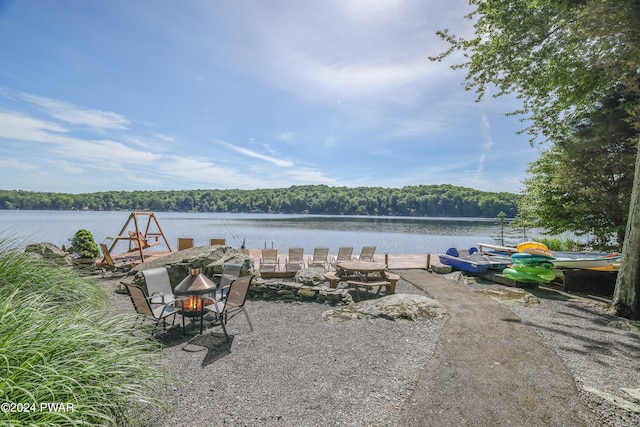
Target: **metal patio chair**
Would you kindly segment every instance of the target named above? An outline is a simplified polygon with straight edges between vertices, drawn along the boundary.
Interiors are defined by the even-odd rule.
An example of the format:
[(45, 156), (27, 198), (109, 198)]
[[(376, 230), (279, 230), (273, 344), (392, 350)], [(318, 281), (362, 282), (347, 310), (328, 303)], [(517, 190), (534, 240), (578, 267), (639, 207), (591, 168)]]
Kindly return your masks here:
[(204, 307), (205, 310), (214, 313), (220, 321), (224, 333), (227, 340), (229, 340), (229, 336), (226, 327), (228, 320), (232, 318), (237, 314), (243, 312), (249, 325), (251, 332), (253, 332), (253, 327), (247, 310), (245, 306), (249, 287), (254, 276), (247, 276), (234, 280), (229, 287), (226, 299), (222, 301), (217, 301), (213, 304)]
[(162, 304), (154, 308), (150, 305), (150, 300), (143, 288), (137, 285), (129, 284), (125, 285), (137, 315), (136, 319), (141, 319), (141, 324), (146, 319), (152, 320), (158, 327), (161, 321), (163, 324), (163, 329), (166, 329), (166, 318), (172, 315), (174, 316), (172, 326), (175, 322), (175, 314), (177, 313), (177, 309), (173, 306), (173, 303)]
[(145, 281), (151, 305), (152, 304), (172, 304), (176, 299), (171, 286), (167, 269), (164, 266), (159, 268), (151, 269), (142, 271)]

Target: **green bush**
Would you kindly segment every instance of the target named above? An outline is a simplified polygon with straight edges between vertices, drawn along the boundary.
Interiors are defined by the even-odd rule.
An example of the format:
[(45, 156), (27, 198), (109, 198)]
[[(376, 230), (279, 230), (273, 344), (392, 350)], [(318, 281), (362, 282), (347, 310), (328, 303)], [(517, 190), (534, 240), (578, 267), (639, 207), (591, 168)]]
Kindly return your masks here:
[[(91, 279), (81, 277), (68, 269), (36, 262), (26, 254), (6, 249), (6, 242), (0, 240), (0, 403), (13, 402), (35, 410), (16, 412), (0, 411), (0, 425), (24, 426), (29, 425), (95, 425), (108, 426), (141, 425), (146, 413), (163, 408), (165, 403), (158, 399), (158, 391), (164, 387), (166, 378), (162, 367), (160, 345), (147, 334), (141, 335), (134, 325), (133, 316), (113, 315), (108, 312), (108, 296), (100, 284)], [(40, 410), (43, 403), (61, 403), (67, 412)]]
[(583, 244), (575, 240), (571, 239), (567, 237), (559, 238), (561, 237), (539, 237), (532, 240), (544, 244), (552, 251), (561, 251), (565, 252), (574, 251), (579, 251), (583, 249)]
[(99, 256), (100, 252), (97, 244), (91, 232), (85, 229), (81, 229), (77, 231), (72, 239), (69, 239), (71, 243), (69, 250), (69, 252), (78, 254), (83, 258), (94, 258)]

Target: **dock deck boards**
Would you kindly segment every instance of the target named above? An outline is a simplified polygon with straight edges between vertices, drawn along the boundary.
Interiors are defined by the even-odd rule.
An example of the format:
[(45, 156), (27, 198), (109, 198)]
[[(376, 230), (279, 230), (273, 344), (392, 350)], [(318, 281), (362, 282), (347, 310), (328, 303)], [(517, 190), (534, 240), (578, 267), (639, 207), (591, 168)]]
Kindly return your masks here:
[[(388, 269), (427, 269), (428, 267), (427, 261), (429, 260), (430, 265), (440, 265), (437, 254), (380, 254), (374, 256), (374, 260), (378, 262), (385, 262), (385, 258), (388, 263)], [(259, 249), (249, 249), (249, 253), (253, 258), (255, 267), (258, 272), (259, 266), (261, 250)], [(284, 272), (284, 268), (285, 260), (287, 256), (287, 252), (282, 252), (280, 255), (280, 272)], [(304, 259), (312, 257), (312, 254), (305, 254)], [(330, 261), (337, 254), (329, 254)]]

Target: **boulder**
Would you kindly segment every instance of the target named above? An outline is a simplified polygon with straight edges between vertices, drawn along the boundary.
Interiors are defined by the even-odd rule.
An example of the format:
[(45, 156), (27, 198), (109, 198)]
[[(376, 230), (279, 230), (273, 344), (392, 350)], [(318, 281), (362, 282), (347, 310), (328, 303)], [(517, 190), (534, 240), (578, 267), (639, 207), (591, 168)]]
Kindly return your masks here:
[(302, 269), (296, 272), (295, 278), (296, 282), (309, 286), (315, 286), (325, 281), (324, 275), (325, 269), (314, 267)]
[(133, 268), (121, 282), (137, 284), (145, 287), (145, 282), (142, 271), (166, 266), (172, 287), (177, 286), (189, 273), (191, 268), (201, 268), (203, 273), (211, 279), (217, 282), (217, 278), (222, 272), (224, 263), (235, 263), (243, 265), (241, 275), (254, 274), (254, 266), (252, 257), (228, 246), (201, 246), (181, 250), (140, 264)]
[(507, 302), (522, 306), (529, 306), (539, 304), (540, 300), (534, 295), (520, 288), (499, 288), (485, 288), (478, 290), (481, 292), (496, 300), (503, 302)]
[(74, 264), (72, 256), (67, 253), (63, 250), (52, 243), (46, 242), (36, 243), (27, 245), (25, 249), (25, 253), (33, 254), (37, 255), (41, 259), (47, 260), (59, 265), (66, 266), (70, 266)]
[(394, 294), (377, 299), (368, 300), (346, 306), (333, 310), (329, 310), (323, 313), (323, 320), (330, 321), (341, 321), (368, 318), (382, 318), (392, 320), (404, 319), (411, 320), (418, 320), (441, 319), (448, 315), (446, 309), (437, 301), (422, 295), (410, 294)]

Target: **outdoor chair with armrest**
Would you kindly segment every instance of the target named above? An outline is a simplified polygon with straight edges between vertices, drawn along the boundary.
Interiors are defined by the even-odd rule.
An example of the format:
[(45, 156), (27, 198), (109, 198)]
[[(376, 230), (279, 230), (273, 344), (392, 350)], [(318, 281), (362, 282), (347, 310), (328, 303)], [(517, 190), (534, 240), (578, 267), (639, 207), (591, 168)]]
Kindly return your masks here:
[(285, 271), (297, 271), (303, 268), (304, 264), (304, 248), (289, 248), (289, 255), (286, 260), (285, 265)]
[(254, 276), (247, 276), (234, 280), (229, 287), (226, 299), (222, 301), (217, 301), (213, 304), (205, 306), (204, 309), (215, 314), (220, 321), (224, 333), (227, 340), (229, 340), (228, 333), (226, 327), (228, 320), (241, 312), (244, 313), (252, 333), (253, 327), (247, 310), (245, 306), (249, 287)]
[(361, 250), (360, 254), (357, 258), (358, 260), (363, 261), (374, 261), (374, 255), (376, 248), (376, 246), (363, 246)]
[(142, 271), (145, 281), (149, 298), (150, 304), (171, 304), (176, 300), (171, 285), (167, 269), (164, 266), (159, 268), (151, 269)]
[(223, 300), (226, 296), (228, 292), (230, 286), (232, 282), (240, 277), (243, 265), (244, 264), (239, 264), (225, 263), (223, 266), (223, 270), (220, 279), (220, 284), (218, 288), (214, 293), (213, 298), (218, 301)]
[(308, 267), (321, 267), (327, 270), (328, 264), (328, 258), (329, 248), (323, 247), (314, 248), (314, 250), (312, 257), (308, 262)]
[(337, 256), (333, 257), (331, 264), (334, 269), (337, 269), (337, 263), (344, 261), (348, 261), (352, 260), (353, 247), (340, 247)]
[(279, 268), (279, 258), (277, 249), (262, 249), (260, 260), (260, 271), (273, 272), (277, 271)]
[(151, 319), (157, 327), (162, 321), (163, 325), (163, 329), (166, 329), (166, 318), (172, 315), (174, 316), (172, 326), (175, 322), (175, 316), (177, 310), (172, 303), (165, 304), (152, 308), (149, 298), (142, 288), (139, 286), (131, 284), (125, 284), (135, 310), (137, 314), (137, 318), (144, 322), (145, 319)]

